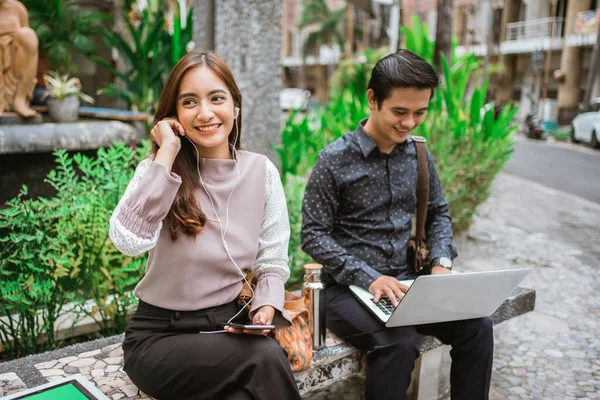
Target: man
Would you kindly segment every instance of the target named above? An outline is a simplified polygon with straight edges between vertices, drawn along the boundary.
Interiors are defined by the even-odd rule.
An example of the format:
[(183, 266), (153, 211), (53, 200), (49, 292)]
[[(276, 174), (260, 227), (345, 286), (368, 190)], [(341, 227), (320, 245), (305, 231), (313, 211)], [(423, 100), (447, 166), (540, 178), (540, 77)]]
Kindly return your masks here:
[(25, 118), (33, 117), (38, 113), (29, 107), (29, 99), (32, 95), (36, 84), (36, 74), (38, 63), (38, 39), (34, 30), (29, 27), (27, 9), (17, 0), (0, 0), (0, 118), (5, 110), (13, 110)]
[[(416, 207), (417, 171), (416, 147), (410, 133), (422, 123), (427, 113), (429, 102), (438, 84), (438, 78), (431, 65), (411, 51), (401, 50), (383, 58), (375, 65), (366, 94), (371, 111), (368, 119), (360, 122), (357, 130), (346, 134), (322, 150), (308, 182), (303, 203), (302, 249), (324, 266), (323, 277), (325, 284), (325, 310), (328, 329), (367, 353), (366, 400), (405, 399), (418, 351), (419, 334), (431, 335), (452, 346), (451, 399), (488, 399), (493, 355), (492, 322), (487, 318), (403, 327), (387, 328), (353, 297), (347, 286), (353, 284), (371, 291), (375, 301), (387, 296), (396, 306), (408, 288), (398, 281), (414, 277), (414, 273), (407, 264), (407, 248)], [(432, 262), (432, 274), (449, 273), (456, 253), (452, 240), (451, 220), (432, 157), (428, 150), (429, 182), (429, 199), (426, 226), (426, 239)]]

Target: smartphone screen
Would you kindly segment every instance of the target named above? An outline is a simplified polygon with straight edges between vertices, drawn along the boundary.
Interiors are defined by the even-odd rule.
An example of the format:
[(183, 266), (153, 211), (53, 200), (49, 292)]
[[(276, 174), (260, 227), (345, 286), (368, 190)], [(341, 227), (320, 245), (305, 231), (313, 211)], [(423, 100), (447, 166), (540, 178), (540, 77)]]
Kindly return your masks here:
[(248, 324), (228, 323), (224, 323), (220, 324), (224, 327), (224, 326), (228, 326), (233, 328), (245, 330), (271, 330), (275, 329), (275, 325), (256, 325)]

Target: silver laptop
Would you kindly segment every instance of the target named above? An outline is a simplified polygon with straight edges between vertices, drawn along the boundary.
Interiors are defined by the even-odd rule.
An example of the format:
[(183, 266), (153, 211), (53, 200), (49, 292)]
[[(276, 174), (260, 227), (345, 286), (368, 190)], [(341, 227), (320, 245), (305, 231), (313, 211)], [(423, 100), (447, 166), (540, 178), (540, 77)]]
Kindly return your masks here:
[(395, 309), (387, 298), (380, 299), (378, 303), (373, 302), (373, 295), (368, 291), (353, 285), (349, 287), (352, 293), (378, 318), (388, 327), (407, 326), (483, 317), (492, 315), (532, 269), (530, 268), (480, 272), (455, 272), (451, 274), (429, 275), (420, 276), (414, 280), (399, 281), (410, 287)]

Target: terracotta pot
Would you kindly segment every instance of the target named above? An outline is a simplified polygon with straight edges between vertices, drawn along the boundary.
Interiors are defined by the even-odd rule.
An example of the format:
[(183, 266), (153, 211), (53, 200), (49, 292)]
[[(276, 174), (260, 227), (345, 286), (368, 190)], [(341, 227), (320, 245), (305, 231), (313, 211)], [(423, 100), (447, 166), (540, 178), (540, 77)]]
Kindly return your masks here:
[(50, 116), (54, 121), (59, 122), (75, 122), (78, 118), (78, 114), (79, 110), (80, 102), (79, 98), (75, 96), (70, 96), (60, 101), (55, 99), (48, 100), (48, 112)]

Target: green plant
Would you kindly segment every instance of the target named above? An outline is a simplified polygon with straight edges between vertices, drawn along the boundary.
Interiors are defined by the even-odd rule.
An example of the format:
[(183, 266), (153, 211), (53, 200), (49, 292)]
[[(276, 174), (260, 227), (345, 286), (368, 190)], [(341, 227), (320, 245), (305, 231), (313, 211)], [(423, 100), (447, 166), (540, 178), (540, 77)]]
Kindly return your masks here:
[(273, 147), (280, 157), (282, 169), (282, 178), (285, 183), (288, 175), (304, 176), (314, 164), (321, 149), (345, 133), (355, 129), (358, 121), (368, 116), (368, 106), (366, 94), (370, 73), (375, 63), (383, 54), (383, 50), (368, 50), (360, 57), (356, 57), (362, 62), (342, 61), (332, 78), (328, 103), (316, 109), (303, 114), (296, 111), (291, 112), (282, 131), (281, 140), (281, 145)]
[[(133, 170), (147, 150), (143, 147), (133, 150), (122, 144), (116, 144), (107, 149), (100, 148), (94, 158), (76, 154), (71, 157), (63, 149), (55, 152), (57, 168), (49, 173), (46, 181), (57, 190), (57, 200), (69, 205), (70, 218), (57, 220), (57, 227), (68, 240), (63, 245), (72, 262), (63, 264), (70, 271), (69, 290), (76, 293), (81, 305), (80, 311), (93, 317), (100, 326), (103, 333), (121, 332), (125, 327), (127, 309), (132, 300), (127, 294), (142, 276), (145, 257), (133, 259), (122, 254), (115, 248), (108, 236), (108, 220), (132, 176)], [(91, 310), (84, 307), (84, 302), (89, 299), (93, 300), (97, 306)]]
[[(107, 149), (99, 149), (95, 158), (77, 154), (70, 156), (64, 149), (54, 152), (57, 166), (48, 175), (46, 181), (57, 190), (53, 198), (26, 199), (27, 191), (25, 186), (20, 195), (6, 203), (6, 207), (0, 211), (0, 296), (0, 313), (7, 317), (0, 320), (0, 339), (12, 356), (20, 356), (56, 346), (54, 326), (67, 300), (76, 302), (80, 312), (92, 316), (105, 334), (124, 331), (127, 311), (134, 300), (129, 292), (143, 275), (144, 256), (133, 259), (123, 255), (115, 248), (108, 236), (109, 218), (133, 174), (134, 168), (148, 151), (148, 145), (133, 150), (122, 144), (116, 144)], [(91, 299), (96, 306), (87, 307)]]
[(558, 140), (567, 140), (569, 139), (571, 135), (571, 131), (569, 130), (550, 130), (552, 131), (547, 131), (548, 136), (551, 136)]
[(319, 28), (309, 33), (303, 45), (303, 56), (306, 57), (311, 50), (318, 49), (320, 45), (336, 43), (342, 50), (345, 45), (342, 25), (345, 20), (346, 7), (332, 12), (324, 0), (304, 0), (303, 3), (301, 19), (299, 23), (299, 27), (304, 28), (315, 23), (319, 23)]
[(108, 46), (117, 51), (121, 59), (126, 65), (126, 71), (120, 71), (110, 63), (98, 57), (91, 58), (115, 75), (120, 82), (111, 84), (97, 93), (106, 94), (123, 100), (136, 110), (153, 112), (164, 84), (171, 70), (176, 63), (185, 53), (185, 45), (192, 40), (192, 14), (187, 8), (177, 4), (174, 10), (165, 13), (164, 9), (157, 4), (150, 2), (153, 6), (140, 9), (122, 16), (129, 38), (125, 38), (119, 33), (111, 31), (104, 31), (103, 36)]
[(95, 52), (95, 44), (92, 38), (104, 29), (103, 24), (110, 21), (110, 15), (103, 13), (89, 11), (78, 5), (76, 0), (22, 0), (28, 10), (32, 27), (38, 35), (40, 56), (49, 60), (50, 67), (63, 73), (70, 71), (71, 65), (71, 51), (74, 50), (88, 57)]
[(311, 258), (301, 250), (301, 238), (302, 216), (301, 214), (302, 202), (307, 181), (305, 176), (288, 175), (284, 187), (287, 203), (291, 231), (291, 235), (289, 245), (289, 255), (290, 277), (286, 284), (287, 290), (294, 290), (299, 288), (303, 281), (304, 265), (311, 262)]
[(168, 29), (165, 33), (163, 40), (164, 43), (170, 43), (171, 54), (169, 71), (173, 67), (186, 52), (186, 45), (192, 41), (192, 20), (191, 4), (190, 0), (170, 0), (167, 4), (168, 8), (164, 18)]
[[(314, 25), (318, 25), (318, 28), (310, 30), (303, 44), (303, 57), (306, 58), (311, 53), (318, 53), (320, 46), (324, 44), (330, 45), (337, 44), (341, 51), (346, 47), (344, 25), (347, 24), (348, 10), (347, 6), (334, 10), (330, 9), (326, 0), (303, 0), (302, 7), (302, 14), (298, 26), (301, 29)], [(361, 24), (353, 24), (353, 37), (363, 37), (363, 32)]]
[(303, 176), (314, 163), (317, 158), (319, 150), (323, 148), (322, 137), (312, 134), (314, 128), (318, 126), (318, 114), (310, 112), (303, 115), (297, 111), (291, 111), (287, 119), (281, 135), (281, 145), (276, 146), (272, 146), (279, 156), (281, 163), (282, 181), (286, 184), (288, 176)]
[(50, 71), (48, 74), (44, 75), (44, 79), (47, 90), (46, 95), (51, 97), (56, 100), (61, 101), (68, 97), (75, 96), (86, 102), (93, 103), (94, 99), (81, 91), (81, 84), (79, 79), (75, 77), (69, 78), (69, 74), (61, 74), (55, 71)]
[(117, 51), (121, 59), (126, 65), (127, 70), (123, 73), (106, 61), (98, 57), (91, 58), (96, 62), (104, 67), (117, 77), (123, 84), (113, 83), (98, 92), (98, 94), (106, 94), (124, 100), (136, 110), (145, 111), (152, 111), (158, 99), (165, 77), (164, 61), (168, 54), (168, 49), (158, 45), (163, 25), (157, 24), (152, 27), (149, 23), (150, 18), (149, 11), (145, 11), (140, 22), (136, 25), (124, 15), (124, 22), (131, 37), (130, 43), (118, 33), (111, 31), (104, 31), (103, 36), (108, 46)]
[[(453, 220), (453, 228), (455, 232), (466, 230), (471, 223), (476, 207), (488, 198), (492, 180), (501, 170), (513, 152), (513, 137), (519, 127), (513, 122), (517, 109), (511, 104), (506, 104), (496, 117), (494, 104), (487, 104), (488, 83), (486, 79), (480, 87), (474, 84), (478, 77), (481, 63), (472, 53), (459, 57), (455, 55), (456, 41), (453, 41), (451, 65), (442, 55), (442, 83), (438, 89), (430, 106), (426, 120), (415, 133), (427, 138), (429, 148), (436, 162), (436, 165)], [(414, 30), (403, 29), (407, 39), (407, 49), (416, 52), (429, 61), (433, 60), (434, 43), (429, 39), (425, 26), (415, 17), (413, 21)]]
[[(24, 356), (57, 345), (53, 328), (63, 306), (70, 296), (59, 288), (68, 276), (58, 270), (56, 260), (64, 257), (57, 237), (61, 233), (54, 228), (59, 219), (68, 217), (68, 211), (59, 203), (49, 199), (27, 200), (23, 198), (29, 193), (25, 185), (19, 195), (6, 203), (5, 208), (0, 211), (0, 340), (10, 357)], [(46, 340), (42, 341), (44, 334)]]

